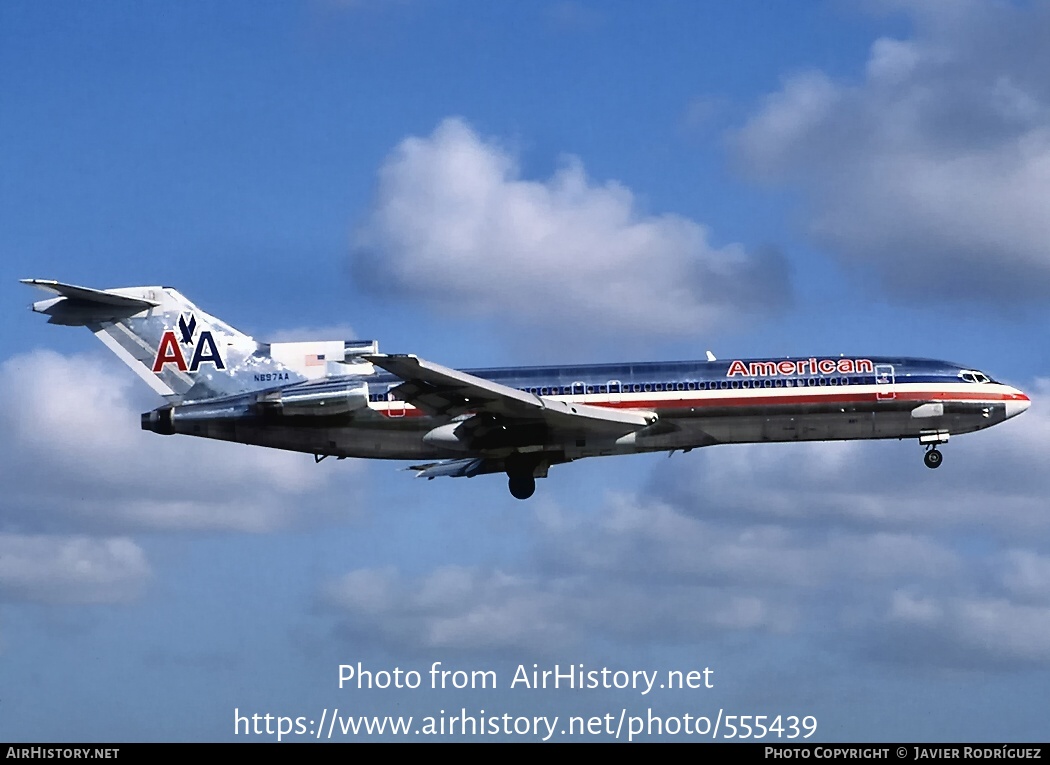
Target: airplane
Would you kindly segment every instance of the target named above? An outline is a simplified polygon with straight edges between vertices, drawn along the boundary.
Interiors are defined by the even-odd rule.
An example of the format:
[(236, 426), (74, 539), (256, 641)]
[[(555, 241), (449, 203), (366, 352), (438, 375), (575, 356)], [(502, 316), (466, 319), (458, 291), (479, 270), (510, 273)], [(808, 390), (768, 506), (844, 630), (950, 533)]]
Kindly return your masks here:
[(331, 456), (426, 461), (411, 467), (420, 478), (463, 477), (505, 472), (512, 496), (527, 500), (552, 466), (588, 457), (691, 449), (719, 444), (869, 439), (918, 439), (928, 468), (941, 466), (940, 446), (953, 435), (983, 430), (1025, 412), (1031, 404), (1028, 395), (973, 368), (930, 359), (864, 356), (826, 356), (717, 360), (708, 350), (706, 360), (454, 370), (412, 355), (380, 353), (377, 341), (258, 342), (198, 308), (173, 288), (156, 286), (97, 290), (49, 280), (28, 279), (23, 282), (53, 295), (31, 305), (54, 325), (85, 326), (167, 402), (141, 416), (141, 429), (164, 435), (183, 434), (313, 454), (316, 463)]

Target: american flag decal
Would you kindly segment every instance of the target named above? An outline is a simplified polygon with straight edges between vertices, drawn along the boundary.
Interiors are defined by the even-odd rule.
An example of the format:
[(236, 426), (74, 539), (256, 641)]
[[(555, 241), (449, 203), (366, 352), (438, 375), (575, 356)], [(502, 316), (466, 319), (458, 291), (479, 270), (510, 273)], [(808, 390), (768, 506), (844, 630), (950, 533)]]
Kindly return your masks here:
[(310, 354), (305, 357), (305, 366), (319, 366), (325, 363), (325, 354)]

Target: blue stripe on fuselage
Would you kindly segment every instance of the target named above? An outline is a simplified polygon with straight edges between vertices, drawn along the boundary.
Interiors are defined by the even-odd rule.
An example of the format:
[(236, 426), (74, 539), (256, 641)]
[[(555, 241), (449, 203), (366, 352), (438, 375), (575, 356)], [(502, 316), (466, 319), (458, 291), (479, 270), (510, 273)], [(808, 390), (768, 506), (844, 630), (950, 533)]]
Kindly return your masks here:
[[(766, 376), (727, 376), (733, 360), (712, 361), (644, 362), (587, 365), (492, 368), (463, 370), (469, 374), (514, 388), (531, 391), (544, 395), (568, 395), (575, 384), (597, 388), (617, 382), (622, 386), (649, 385), (655, 390), (677, 389), (679, 383), (689, 389), (710, 389), (712, 382), (717, 388), (722, 382), (766, 380), (781, 381), (780, 388), (786, 380), (799, 381), (834, 379), (837, 385), (873, 384), (875, 380), (872, 373), (799, 374)], [(836, 357), (824, 356), (817, 359), (866, 359), (877, 367), (892, 365), (895, 383), (961, 382), (959, 371), (972, 368), (937, 360), (893, 357)], [(366, 379), (374, 392), (372, 398), (383, 398), (382, 392), (404, 381), (389, 373), (381, 372)], [(786, 357), (761, 359), (741, 359), (745, 364), (790, 361), (797, 363), (806, 361), (812, 357)], [(607, 389), (582, 392), (611, 392)]]

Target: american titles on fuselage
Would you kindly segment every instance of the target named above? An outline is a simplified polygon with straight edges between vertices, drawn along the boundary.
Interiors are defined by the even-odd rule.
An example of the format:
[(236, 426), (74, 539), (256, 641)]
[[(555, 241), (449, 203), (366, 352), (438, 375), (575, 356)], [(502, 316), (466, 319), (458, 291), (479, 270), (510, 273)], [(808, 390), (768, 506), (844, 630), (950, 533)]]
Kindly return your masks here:
[(763, 377), (828, 374), (853, 374), (874, 373), (875, 365), (871, 360), (846, 358), (832, 359), (819, 359), (812, 357), (806, 359), (795, 360), (787, 359), (776, 361), (771, 360), (755, 361), (734, 360), (729, 365), (726, 376)]

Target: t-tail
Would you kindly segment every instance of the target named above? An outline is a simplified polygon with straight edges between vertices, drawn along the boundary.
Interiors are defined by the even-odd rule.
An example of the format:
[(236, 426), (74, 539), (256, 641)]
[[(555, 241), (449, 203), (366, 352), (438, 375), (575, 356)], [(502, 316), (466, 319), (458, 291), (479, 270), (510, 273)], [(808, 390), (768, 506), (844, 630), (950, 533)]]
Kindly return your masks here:
[(28, 279), (22, 282), (52, 293), (54, 297), (33, 303), (32, 310), (49, 316), (49, 323), (73, 326), (85, 326), (159, 394), (171, 403), (205, 400), (286, 385), (349, 372), (345, 364), (364, 354), (378, 351), (374, 342), (316, 341), (263, 344), (198, 308), (174, 288), (155, 286), (98, 290), (48, 280)]

